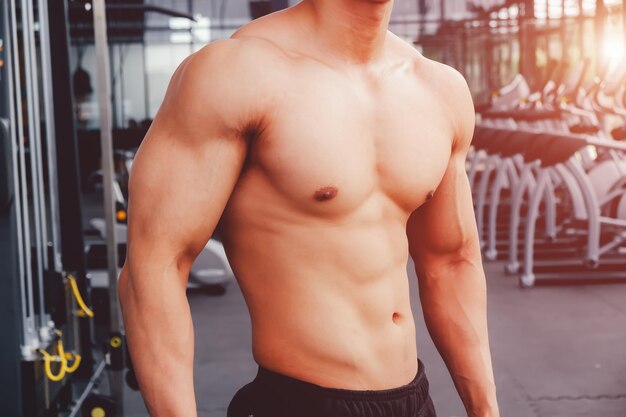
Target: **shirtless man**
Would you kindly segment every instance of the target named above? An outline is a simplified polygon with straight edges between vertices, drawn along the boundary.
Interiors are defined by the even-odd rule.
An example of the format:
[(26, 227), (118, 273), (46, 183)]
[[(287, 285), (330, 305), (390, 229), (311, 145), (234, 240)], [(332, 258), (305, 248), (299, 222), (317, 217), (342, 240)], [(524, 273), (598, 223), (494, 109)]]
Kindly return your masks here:
[(498, 410), (487, 333), (485, 284), (470, 193), (464, 165), (473, 130), (474, 112), (468, 87), (458, 72), (425, 58), (387, 30), (392, 0), (305, 0), (295, 6), (247, 24), (229, 40), (215, 42), (186, 59), (174, 75), (163, 104), (134, 162), (130, 188), (128, 257), (118, 284), (130, 352), (144, 399), (152, 417), (196, 417), (193, 377), (194, 333), (185, 288), (191, 264), (218, 226), (230, 261), (245, 298), (252, 320), (253, 355), (260, 368), (256, 379), (237, 393), (228, 410), (231, 417), (407, 417), (435, 415), (422, 365), (418, 357), (406, 266), (409, 253), (415, 261), (423, 310), (430, 333), (446, 363), (470, 417), (498, 417)]

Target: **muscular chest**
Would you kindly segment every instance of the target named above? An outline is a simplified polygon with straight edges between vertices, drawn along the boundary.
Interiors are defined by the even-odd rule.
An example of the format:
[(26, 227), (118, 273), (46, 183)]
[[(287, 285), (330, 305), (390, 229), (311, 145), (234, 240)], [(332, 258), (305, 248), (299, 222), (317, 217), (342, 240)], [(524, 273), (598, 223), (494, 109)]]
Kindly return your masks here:
[(450, 156), (451, 132), (447, 116), (432, 93), (420, 90), (405, 81), (384, 81), (372, 88), (323, 78), (297, 84), (281, 95), (267, 118), (265, 128), (253, 150), (253, 161), (261, 167), (277, 190), (306, 210), (322, 213), (345, 212), (360, 206), (364, 200), (376, 193), (385, 197), (408, 213), (422, 204), (441, 181)]

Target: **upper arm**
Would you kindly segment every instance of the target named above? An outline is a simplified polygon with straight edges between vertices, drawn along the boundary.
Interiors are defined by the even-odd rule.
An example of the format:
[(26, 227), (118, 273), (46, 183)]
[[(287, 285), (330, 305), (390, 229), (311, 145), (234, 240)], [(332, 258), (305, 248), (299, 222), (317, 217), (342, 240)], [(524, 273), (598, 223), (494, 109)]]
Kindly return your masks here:
[(444, 72), (445, 80), (439, 84), (441, 96), (454, 118), (451, 122), (453, 126), (454, 136), (452, 143), (451, 155), (443, 178), (436, 191), (433, 198), (412, 213), (407, 224), (407, 232), (410, 253), (417, 264), (424, 266), (448, 263), (470, 258), (480, 260), (480, 253), (471, 193), (465, 169), (465, 161), (473, 133), (475, 118), (471, 96), (465, 80), (455, 71), (447, 68)]
[(152, 265), (161, 270), (166, 266), (180, 269), (188, 268), (211, 236), (241, 172), (247, 151), (247, 144), (244, 132), (248, 125), (255, 122), (261, 111), (259, 101), (254, 100), (254, 86), (247, 85), (249, 77), (245, 77), (246, 65), (238, 65), (241, 60), (237, 41), (228, 40), (213, 44), (186, 59), (174, 74), (162, 105), (136, 156), (133, 166), (129, 188), (128, 250), (127, 265), (131, 268)]

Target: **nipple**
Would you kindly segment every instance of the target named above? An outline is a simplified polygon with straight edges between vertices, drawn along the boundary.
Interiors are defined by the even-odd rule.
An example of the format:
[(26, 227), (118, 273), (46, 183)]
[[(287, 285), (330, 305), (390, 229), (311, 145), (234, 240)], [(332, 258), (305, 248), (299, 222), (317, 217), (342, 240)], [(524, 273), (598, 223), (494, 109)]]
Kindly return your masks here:
[(337, 194), (338, 193), (338, 189), (336, 187), (332, 186), (328, 186), (318, 189), (314, 194), (314, 199), (321, 202), (330, 200), (334, 198)]
[(427, 201), (431, 200), (434, 196), (434, 191), (431, 190), (427, 195), (426, 197), (426, 201)]

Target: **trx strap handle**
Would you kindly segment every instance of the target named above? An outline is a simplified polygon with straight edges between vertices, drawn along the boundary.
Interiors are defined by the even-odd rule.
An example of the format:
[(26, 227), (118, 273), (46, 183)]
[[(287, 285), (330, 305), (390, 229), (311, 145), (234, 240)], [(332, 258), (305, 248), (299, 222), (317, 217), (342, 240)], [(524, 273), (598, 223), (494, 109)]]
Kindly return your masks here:
[(73, 275), (69, 274), (67, 278), (69, 282), (74, 296), (80, 308), (78, 312), (79, 315), (82, 316), (94, 317), (94, 313), (86, 304), (83, 299), (81, 295), (75, 278)]
[[(40, 348), (39, 351), (42, 354), (44, 362), (44, 370), (47, 378), (51, 381), (56, 382), (60, 381), (68, 374), (70, 374), (76, 371), (80, 365), (81, 361), (81, 356), (78, 354), (69, 352), (65, 352), (63, 344), (61, 331), (57, 330), (57, 355), (52, 355), (44, 349)], [(52, 371), (52, 362), (59, 363), (59, 368), (56, 374)]]

